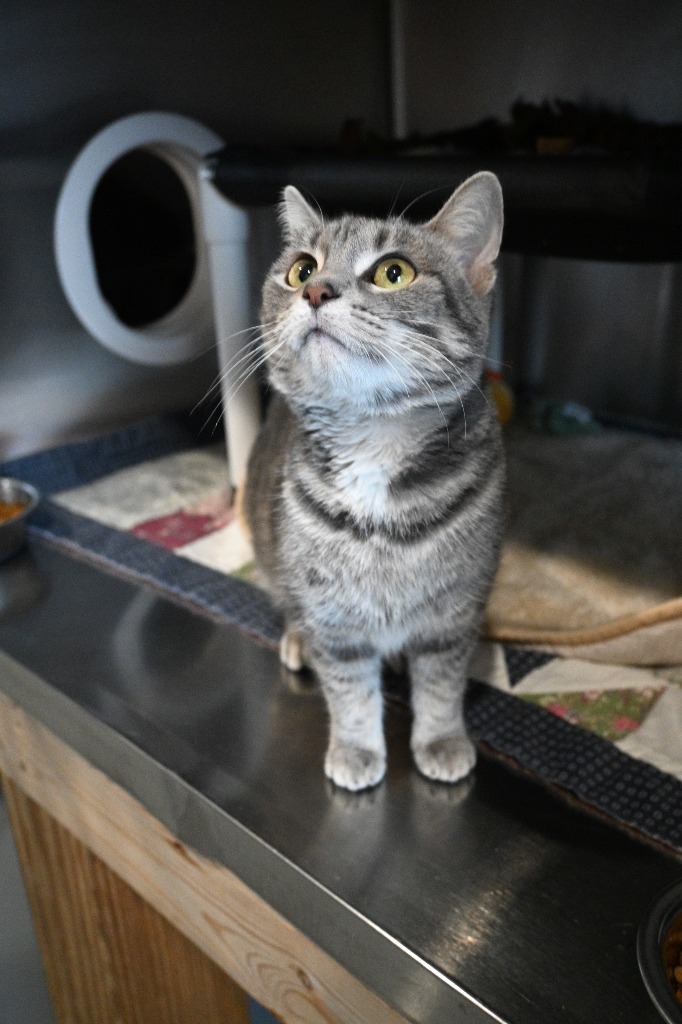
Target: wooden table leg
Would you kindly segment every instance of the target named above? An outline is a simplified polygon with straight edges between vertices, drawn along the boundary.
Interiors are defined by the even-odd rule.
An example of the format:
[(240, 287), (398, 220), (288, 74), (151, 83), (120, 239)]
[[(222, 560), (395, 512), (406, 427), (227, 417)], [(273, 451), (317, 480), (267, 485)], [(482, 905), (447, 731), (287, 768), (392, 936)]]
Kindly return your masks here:
[(407, 1020), (265, 902), (227, 867), (187, 846), (133, 797), (23, 709), (0, 693), (0, 773), (5, 781), (11, 820), (32, 906), (59, 1024), (150, 1024), (247, 1022), (245, 992), (288, 1024), (405, 1024)]
[(12, 827), (32, 911), (57, 1024), (183, 1024), (197, 1020), (205, 1024), (248, 1024), (247, 996), (237, 984), (87, 848), (8, 778), (2, 780)]

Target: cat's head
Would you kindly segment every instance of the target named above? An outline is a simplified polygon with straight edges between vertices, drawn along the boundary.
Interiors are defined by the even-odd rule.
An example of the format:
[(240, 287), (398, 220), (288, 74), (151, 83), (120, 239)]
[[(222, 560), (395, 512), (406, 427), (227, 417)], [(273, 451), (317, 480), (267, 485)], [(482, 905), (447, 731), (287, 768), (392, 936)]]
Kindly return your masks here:
[(503, 225), (502, 191), (495, 175), (483, 171), (462, 183), (433, 219), (424, 224), (413, 224), (398, 216), (383, 220), (347, 215), (327, 220), (292, 185), (285, 188), (280, 212), (287, 244), (265, 280), (262, 308), (263, 335), (270, 382), (296, 404), (336, 408), (349, 404), (373, 411), (458, 399), (479, 380), (487, 344), (492, 290)]

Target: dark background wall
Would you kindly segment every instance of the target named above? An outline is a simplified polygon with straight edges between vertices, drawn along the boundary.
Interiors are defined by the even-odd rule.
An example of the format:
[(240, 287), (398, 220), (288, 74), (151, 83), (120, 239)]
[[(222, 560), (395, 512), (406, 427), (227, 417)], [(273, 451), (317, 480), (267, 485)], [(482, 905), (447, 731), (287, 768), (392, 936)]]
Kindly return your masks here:
[[(347, 119), (362, 119), (367, 130), (384, 135), (390, 132), (389, 3), (384, 0), (350, 0), (343, 4), (306, 6), (265, 2), (121, 0), (4, 1), (0, 16), (0, 456), (34, 448), (159, 409), (191, 404), (203, 395), (217, 371), (212, 353), (179, 369), (152, 370), (122, 360), (92, 341), (71, 312), (57, 280), (51, 244), (55, 201), (68, 166), (91, 136), (118, 116), (157, 108), (194, 117), (232, 143), (334, 142)], [(682, 122), (682, 7), (677, 0), (648, 0), (635, 4), (581, 0), (480, 0), (475, 4), (434, 0), (403, 0), (406, 23), (406, 108), (408, 129), (425, 133), (453, 128), (490, 116), (505, 117), (517, 95), (536, 102), (556, 96), (626, 107), (642, 118)], [(551, 393), (657, 418), (682, 402), (679, 383), (682, 288), (677, 267), (622, 267), (554, 261), (540, 270), (513, 256), (503, 260), (506, 348), (513, 376), (530, 341), (542, 334), (546, 348), (532, 360), (536, 383)], [(256, 223), (266, 260), (275, 241)]]
[[(584, 0), (525, 0), (521, 3), (485, 0), (470, 5), (434, 0), (424, 4), (408, 3), (406, 111), (409, 127), (427, 134), (472, 124), (488, 116), (508, 121), (511, 105), (518, 96), (535, 103), (559, 98), (630, 113), (643, 120), (682, 123), (682, 6), (674, 0), (644, 0), (640, 3)], [(682, 425), (682, 276), (679, 266), (610, 264), (560, 260), (530, 261), (508, 256), (503, 259), (505, 350), (509, 376), (553, 397), (575, 399), (599, 410)]]
[(8, 0), (2, 4), (0, 46), (4, 82), (0, 95), (0, 144), (6, 152), (41, 155), (74, 150), (110, 120), (139, 110), (161, 108), (198, 118), (231, 141), (335, 140), (344, 118), (363, 116), (375, 130), (386, 130), (386, 44), (383, 32), (386, 4), (348, 0), (342, 5), (322, 4), (311, 7), (254, 0), (242, 4), (229, 0), (66, 0), (60, 2)]
[(506, 117), (510, 104), (518, 95), (535, 102), (554, 97), (607, 103), (616, 109), (626, 107), (639, 117), (659, 121), (682, 121), (682, 6), (674, 0), (644, 0), (640, 2), (609, 0), (523, 0), (519, 4), (502, 0), (479, 0), (470, 4), (433, 0), (418, 5), (411, 1), (408, 5), (408, 115), (412, 126), (431, 132), (468, 124), (487, 116)]
[(372, 131), (387, 132), (385, 4), (351, 0), (341, 5), (316, 5), (314, 12), (298, 5), (226, 0), (103, 0), (7, 0), (0, 9), (0, 428), (0, 458), (169, 407), (190, 406), (205, 393), (218, 370), (213, 354), (178, 368), (150, 369), (127, 362), (92, 341), (70, 310), (57, 279), (52, 244), (54, 206), (68, 166), (94, 133), (122, 115), (158, 109), (194, 117), (230, 142), (335, 141), (346, 119), (362, 117)]

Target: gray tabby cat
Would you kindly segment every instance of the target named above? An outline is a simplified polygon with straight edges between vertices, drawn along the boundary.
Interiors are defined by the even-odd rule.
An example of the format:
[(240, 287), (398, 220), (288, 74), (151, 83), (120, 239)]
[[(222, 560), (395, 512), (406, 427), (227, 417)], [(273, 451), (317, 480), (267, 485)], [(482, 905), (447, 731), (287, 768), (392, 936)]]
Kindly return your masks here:
[(324, 772), (339, 786), (355, 791), (377, 784), (386, 773), (380, 676), (381, 659), (404, 654), (410, 672), (413, 713), (411, 746), (417, 767), (427, 778), (455, 783), (475, 764), (475, 748), (466, 734), (462, 709), (467, 672), (497, 562), (501, 535), (503, 464), (497, 419), (482, 382), (495, 270), (503, 223), (502, 193), (496, 176), (483, 171), (466, 181), (428, 224), (414, 225), (397, 216), (384, 221), (348, 215), (326, 222), (291, 185), (285, 189), (281, 212), (287, 245), (264, 284), (262, 317), (269, 380), (276, 393), (250, 461), (244, 505), (258, 561), (287, 624), (281, 659), (293, 669), (302, 666), (302, 651), (320, 679), (330, 715), (330, 737)]

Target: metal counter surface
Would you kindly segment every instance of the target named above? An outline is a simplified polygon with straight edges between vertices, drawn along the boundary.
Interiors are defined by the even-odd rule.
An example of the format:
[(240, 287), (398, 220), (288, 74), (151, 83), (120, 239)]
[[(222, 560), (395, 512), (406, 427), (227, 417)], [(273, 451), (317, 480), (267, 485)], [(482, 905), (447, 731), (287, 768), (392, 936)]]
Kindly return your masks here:
[(681, 862), (558, 799), (542, 785), (483, 755), (472, 778), (453, 788), (427, 782), (413, 770), (408, 750), (409, 716), (400, 706), (388, 706), (386, 718), (390, 765), (385, 782), (372, 792), (353, 796), (334, 789), (322, 775), (327, 720), (321, 694), (281, 671), (276, 654), (235, 630), (35, 542), (30, 549), (0, 567), (0, 689), (129, 792), (190, 847), (225, 864), (290, 921), (408, 1018), (418, 1022), (540, 1024), (656, 1024), (660, 1019), (640, 980), (636, 959), (636, 928), (659, 890), (682, 874)]

